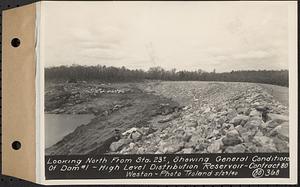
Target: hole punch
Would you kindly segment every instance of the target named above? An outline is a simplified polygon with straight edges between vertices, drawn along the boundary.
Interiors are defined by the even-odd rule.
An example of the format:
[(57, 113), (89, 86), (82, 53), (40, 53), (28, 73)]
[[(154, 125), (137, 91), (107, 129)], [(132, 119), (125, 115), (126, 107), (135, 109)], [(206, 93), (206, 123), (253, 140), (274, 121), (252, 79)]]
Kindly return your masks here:
[(21, 43), (20, 39), (18, 38), (13, 38), (11, 42), (11, 45), (14, 47), (19, 47)]
[(15, 150), (19, 150), (21, 147), (21, 143), (18, 141), (14, 141), (12, 144), (12, 148)]

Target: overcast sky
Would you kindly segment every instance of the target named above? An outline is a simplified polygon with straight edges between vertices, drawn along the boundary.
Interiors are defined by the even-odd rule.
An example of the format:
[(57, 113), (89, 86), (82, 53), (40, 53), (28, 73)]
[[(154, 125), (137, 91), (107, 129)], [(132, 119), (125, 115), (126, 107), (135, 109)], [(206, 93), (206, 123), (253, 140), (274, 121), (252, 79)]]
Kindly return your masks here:
[(45, 12), (45, 59), (47, 67), (53, 66), (77, 64), (88, 65), (124, 66), (131, 69), (147, 69), (154, 66), (160, 66), (166, 69), (189, 70), (202, 69), (206, 71), (211, 71), (215, 68), (217, 72), (236, 70), (279, 69), (288, 69), (288, 4), (277, 2), (264, 3), (260, 2), (137, 2), (47, 2)]

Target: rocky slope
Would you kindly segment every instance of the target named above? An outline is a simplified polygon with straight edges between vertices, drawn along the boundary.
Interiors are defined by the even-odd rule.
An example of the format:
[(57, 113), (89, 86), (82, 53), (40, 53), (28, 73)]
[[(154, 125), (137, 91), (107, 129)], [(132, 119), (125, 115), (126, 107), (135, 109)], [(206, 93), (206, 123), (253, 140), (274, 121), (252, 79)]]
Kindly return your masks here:
[(182, 106), (182, 110), (175, 110), (170, 114), (156, 116), (150, 119), (148, 127), (137, 127), (129, 128), (121, 134), (120, 139), (111, 143), (109, 153), (113, 154), (117, 153), (122, 154), (143, 154), (148, 153), (152, 154), (169, 153), (208, 153), (267, 152), (289, 152), (289, 129), (288, 108), (275, 99), (266, 89), (257, 84), (247, 83), (220, 83), (198, 82), (153, 82), (155, 83), (141, 84), (138, 86), (146, 92), (170, 98), (178, 103)]
[[(70, 84), (63, 84), (50, 86), (46, 92), (46, 112), (50, 113), (61, 114), (61, 113), (72, 114), (92, 113), (96, 116), (89, 124), (79, 126), (71, 133), (66, 136), (54, 145), (46, 149), (46, 155), (58, 155), (81, 154), (102, 154), (107, 152), (111, 143), (123, 137), (122, 133), (129, 129), (136, 127), (142, 129), (144, 133), (151, 133), (152, 129), (148, 128), (150, 120), (156, 116), (161, 116), (169, 114), (179, 110), (178, 103), (168, 98), (144, 92), (139, 89), (133, 84), (126, 84), (102, 85), (82, 83)], [(125, 140), (125, 143), (130, 143)]]

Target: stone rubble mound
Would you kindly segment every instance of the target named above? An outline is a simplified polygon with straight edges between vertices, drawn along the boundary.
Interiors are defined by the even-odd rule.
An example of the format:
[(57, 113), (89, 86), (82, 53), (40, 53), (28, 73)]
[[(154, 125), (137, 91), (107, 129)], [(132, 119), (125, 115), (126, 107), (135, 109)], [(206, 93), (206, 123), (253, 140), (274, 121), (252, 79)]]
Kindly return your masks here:
[(109, 154), (138, 154), (209, 153), (245, 153), (268, 152), (289, 152), (289, 125), (288, 108), (277, 101), (259, 85), (248, 83), (209, 83), (200, 86), (193, 82), (187, 83), (169, 84), (167, 82), (163, 84), (151, 85), (145, 90), (160, 94), (173, 99), (183, 105), (181, 108), (165, 115), (161, 115), (152, 120), (147, 127), (133, 128), (128, 130), (122, 134), (121, 138), (110, 145)]

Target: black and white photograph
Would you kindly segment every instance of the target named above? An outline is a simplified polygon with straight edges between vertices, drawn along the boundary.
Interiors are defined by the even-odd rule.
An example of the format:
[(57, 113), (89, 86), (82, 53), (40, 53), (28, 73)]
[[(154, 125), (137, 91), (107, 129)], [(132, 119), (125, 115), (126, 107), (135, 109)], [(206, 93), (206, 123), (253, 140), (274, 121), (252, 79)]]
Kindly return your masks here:
[(44, 17), (45, 26), (44, 31), (44, 112), (45, 134), (45, 155), (117, 155), (233, 153), (289, 153), (289, 130), (291, 125), (289, 117), (289, 18), (287, 4), (273, 3), (268, 4), (231, 2), (175, 2), (68, 2), (55, 6), (56, 2), (48, 2)]

